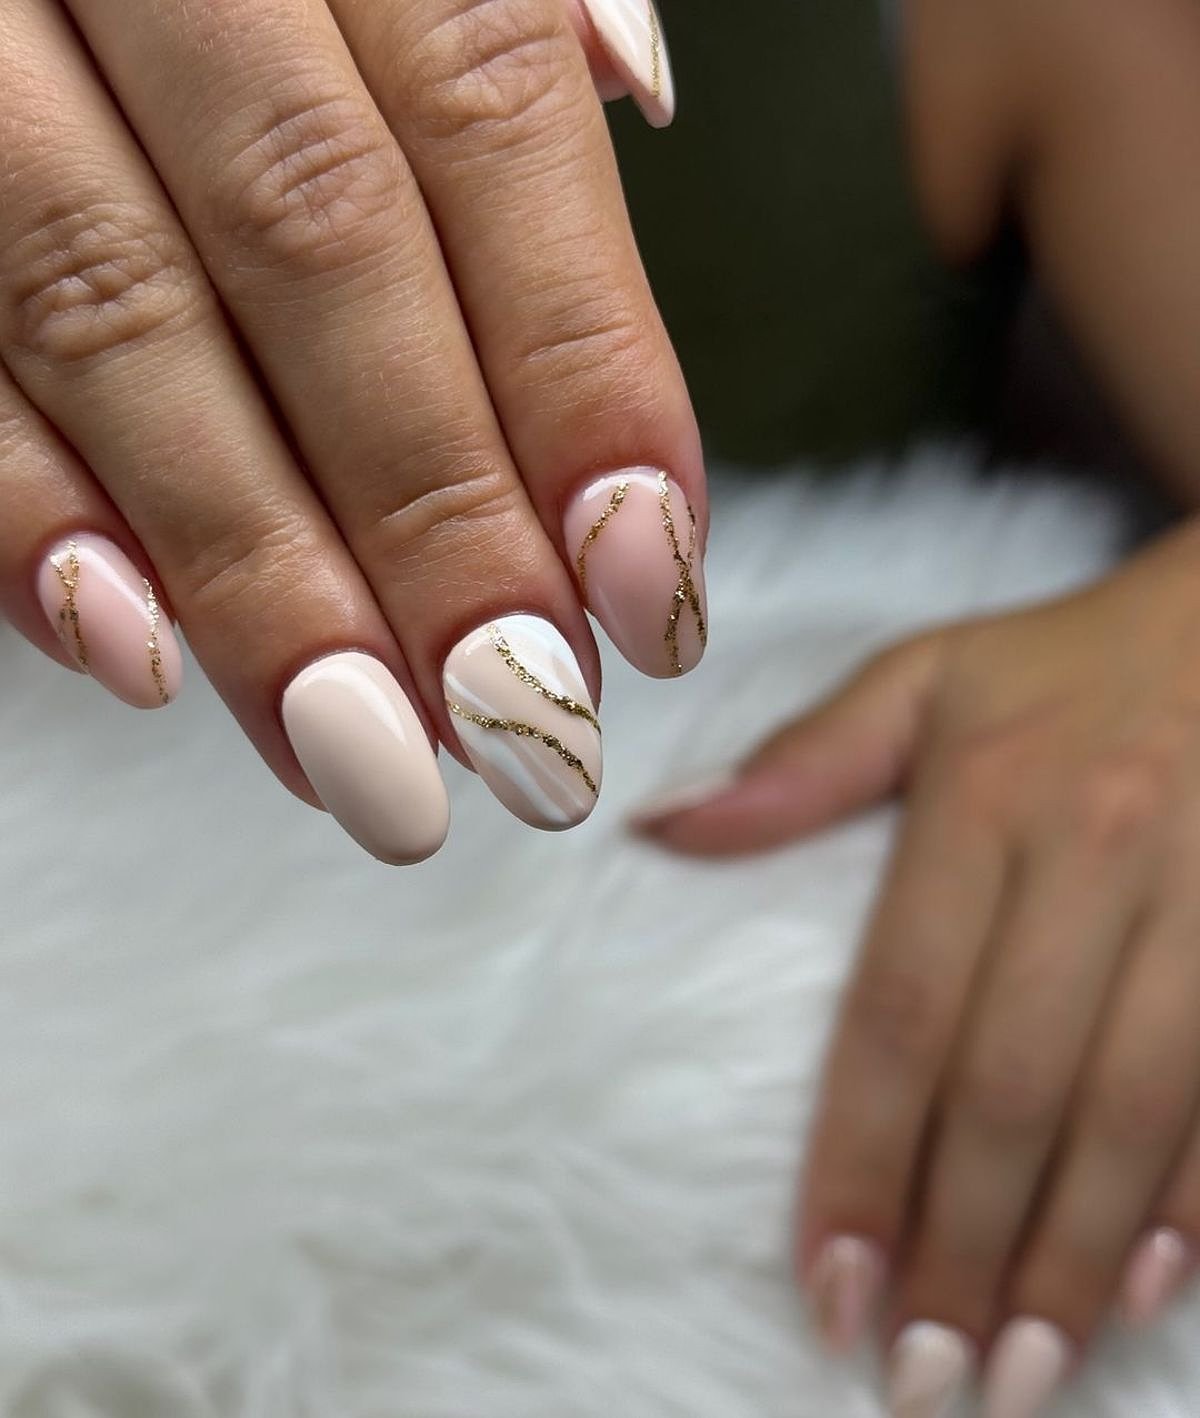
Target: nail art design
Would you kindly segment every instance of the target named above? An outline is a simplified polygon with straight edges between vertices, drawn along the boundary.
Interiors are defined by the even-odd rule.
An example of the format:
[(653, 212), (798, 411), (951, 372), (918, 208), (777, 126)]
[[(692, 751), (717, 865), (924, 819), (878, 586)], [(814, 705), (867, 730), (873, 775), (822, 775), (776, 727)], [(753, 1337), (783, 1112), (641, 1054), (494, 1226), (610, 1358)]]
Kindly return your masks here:
[(402, 687), (380, 661), (360, 651), (334, 653), (309, 665), (290, 682), (282, 698), (281, 713), (287, 737), (318, 798), (351, 837), (375, 857), (390, 865), (407, 865), (429, 858), (443, 844), (449, 824), (449, 803), (433, 749), (418, 716)]
[(666, 127), (672, 120), (675, 109), (674, 81), (660, 19), (653, 0), (583, 0), (608, 57), (648, 122), (655, 127)]
[(144, 709), (166, 705), (177, 695), (182, 675), (182, 659), (174, 630), (162, 614), (155, 589), (112, 542), (98, 535), (85, 533), (69, 539), (50, 552), (38, 574), (37, 597), (60, 640), (77, 665), (125, 702)]
[(659, 469), (629, 469), (596, 480), (575, 497), (563, 521), (567, 546), (574, 549), (575, 570), (586, 603), (624, 655), (641, 671), (657, 677), (675, 677), (694, 667), (704, 652), (709, 634), (695, 513), (682, 490)]
[(1141, 1328), (1153, 1323), (1179, 1293), (1195, 1265), (1195, 1252), (1180, 1232), (1171, 1227), (1159, 1227), (1144, 1237), (1135, 1250), (1126, 1270), (1121, 1292), (1121, 1309), (1127, 1324)]
[(869, 1324), (884, 1278), (885, 1264), (882, 1252), (874, 1243), (855, 1236), (835, 1236), (825, 1243), (814, 1264), (809, 1284), (817, 1326), (828, 1347), (835, 1353), (846, 1354), (859, 1343)]
[(448, 708), (458, 722), (460, 740), (477, 771), (502, 803), (517, 816), (534, 826), (555, 830), (574, 826), (591, 812), (599, 791), (602, 761), (599, 724), (571, 648), (556, 628), (541, 617), (517, 613), (486, 624), (459, 641), (447, 658), (442, 679)]
[(970, 1378), (974, 1363), (974, 1346), (960, 1332), (947, 1326), (927, 1321), (909, 1323), (901, 1332), (892, 1348), (889, 1381), (889, 1405), (891, 1418), (946, 1418)]
[(1020, 1317), (1009, 1322), (998, 1337), (989, 1360), (984, 1389), (984, 1411), (987, 1418), (1036, 1418), (1066, 1375), (1072, 1350), (1066, 1337), (1057, 1326), (1038, 1318)]

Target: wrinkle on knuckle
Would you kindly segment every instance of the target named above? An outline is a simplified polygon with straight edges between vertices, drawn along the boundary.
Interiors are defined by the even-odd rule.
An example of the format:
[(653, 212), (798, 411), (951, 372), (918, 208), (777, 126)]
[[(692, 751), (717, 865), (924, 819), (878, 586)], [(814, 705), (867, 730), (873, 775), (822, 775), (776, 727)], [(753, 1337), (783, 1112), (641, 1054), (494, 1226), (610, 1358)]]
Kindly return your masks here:
[(194, 614), (227, 618), (244, 601), (259, 609), (282, 583), (305, 585), (309, 579), (306, 568), (316, 568), (327, 553), (307, 518), (297, 510), (286, 513), (272, 512), (269, 522), (259, 518), (239, 518), (229, 524), (224, 532), (176, 564), (177, 581)]
[(1138, 846), (1150, 830), (1161, 820), (1167, 804), (1168, 786), (1162, 770), (1149, 755), (1126, 754), (1090, 768), (1076, 786), (1068, 805), (1070, 831), (1084, 851), (1092, 855), (1107, 857), (1123, 853)]
[(1006, 1047), (983, 1052), (967, 1062), (954, 1090), (952, 1104), (978, 1130), (987, 1135), (1020, 1140), (1043, 1135), (1057, 1117), (1057, 1101), (1047, 1081), (1047, 1073), (1037, 1052), (1013, 1039)]
[(877, 965), (866, 972), (854, 988), (850, 1002), (850, 1024), (887, 1066), (915, 1074), (924, 1072), (935, 1064), (943, 1027), (943, 1009), (937, 982), (928, 972), (911, 965), (897, 963)]
[(418, 557), (425, 569), (451, 556), (461, 556), (465, 547), (475, 554), (513, 520), (518, 500), (518, 490), (504, 472), (492, 466), (475, 466), (457, 470), (432, 484), (411, 486), (378, 517), (370, 535), (373, 552), (385, 562)]
[(53, 367), (73, 366), (150, 342), (196, 321), (210, 309), (204, 277), (185, 238), (142, 208), (115, 202), (68, 208), (49, 215), (36, 231), (11, 245), (5, 258), (10, 316), (10, 341), (17, 350)]

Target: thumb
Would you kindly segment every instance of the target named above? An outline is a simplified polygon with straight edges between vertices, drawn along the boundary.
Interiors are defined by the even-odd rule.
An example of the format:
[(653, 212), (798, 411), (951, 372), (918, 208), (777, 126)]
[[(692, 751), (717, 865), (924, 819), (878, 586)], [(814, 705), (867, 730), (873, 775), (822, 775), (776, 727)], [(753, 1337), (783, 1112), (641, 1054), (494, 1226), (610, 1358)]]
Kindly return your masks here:
[(568, 16), (584, 49), (599, 96), (604, 102), (630, 95), (653, 128), (666, 127), (673, 119), (675, 104), (673, 79), (665, 39), (653, 0), (566, 0)]
[(879, 654), (822, 704), (776, 732), (729, 776), (657, 799), (633, 814), (632, 830), (685, 854), (708, 856), (730, 856), (767, 850), (821, 828), (900, 790), (911, 760), (940, 662), (945, 632), (936, 632), (905, 641)]

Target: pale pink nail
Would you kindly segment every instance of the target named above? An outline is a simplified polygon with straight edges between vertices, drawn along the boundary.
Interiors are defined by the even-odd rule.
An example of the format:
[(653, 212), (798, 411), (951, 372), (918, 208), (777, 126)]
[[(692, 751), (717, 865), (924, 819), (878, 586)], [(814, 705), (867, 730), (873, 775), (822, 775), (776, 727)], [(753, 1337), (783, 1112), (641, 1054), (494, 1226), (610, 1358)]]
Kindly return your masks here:
[(1126, 1321), (1135, 1327), (1143, 1327), (1154, 1322), (1180, 1291), (1193, 1268), (1195, 1260), (1194, 1251), (1182, 1234), (1173, 1228), (1161, 1227), (1145, 1236), (1134, 1251), (1126, 1270), (1121, 1293), (1121, 1310)]
[(1059, 1327), (1040, 1319), (1021, 1317), (1009, 1322), (998, 1337), (988, 1363), (984, 1388), (984, 1407), (986, 1418), (1036, 1418), (1065, 1377), (1071, 1361), (1071, 1346)]
[(588, 484), (571, 502), (564, 519), (564, 537), (586, 603), (619, 650), (644, 674), (665, 678), (685, 673), (700, 661), (707, 639), (707, 611), (701, 554), (693, 511), (683, 491), (660, 470), (636, 467), (607, 475)]
[(738, 782), (738, 774), (729, 770), (724, 770), (660, 792), (636, 805), (629, 814), (629, 824), (636, 828), (651, 826), (661, 820), (704, 805), (722, 796)]
[(647, 121), (655, 128), (668, 126), (675, 112), (675, 93), (670, 62), (659, 16), (652, 0), (582, 0), (606, 53)]
[(403, 689), (380, 661), (362, 652), (340, 652), (318, 660), (299, 673), (284, 691), (280, 713), (290, 742), (318, 798), (351, 837), (374, 856), (391, 865), (411, 864), (431, 856), (444, 842), (449, 822), (449, 803), (433, 749), (417, 715)]
[(882, 1251), (872, 1242), (853, 1236), (836, 1236), (827, 1241), (819, 1253), (811, 1271), (809, 1286), (818, 1328), (828, 1347), (837, 1353), (846, 1353), (858, 1344), (869, 1325), (884, 1280), (885, 1263)]
[(500, 801), (518, 817), (536, 827), (554, 830), (572, 827), (588, 816), (596, 802), (601, 780), (602, 759), (599, 723), (579, 666), (567, 641), (547, 619), (527, 614), (511, 614), (488, 623), (460, 640), (447, 658), (443, 673), (444, 693), (462, 745), (482, 778)]
[(124, 702), (139, 708), (155, 708), (169, 703), (178, 693), (182, 676), (182, 659), (177, 639), (152, 585), (114, 543), (99, 534), (81, 533), (52, 547), (38, 572), (36, 590), (43, 609), (64, 646), (78, 666)]
[(907, 1325), (895, 1340), (890, 1356), (888, 1393), (891, 1418), (946, 1418), (971, 1377), (975, 1359), (974, 1345), (959, 1331), (935, 1322), (917, 1321)]

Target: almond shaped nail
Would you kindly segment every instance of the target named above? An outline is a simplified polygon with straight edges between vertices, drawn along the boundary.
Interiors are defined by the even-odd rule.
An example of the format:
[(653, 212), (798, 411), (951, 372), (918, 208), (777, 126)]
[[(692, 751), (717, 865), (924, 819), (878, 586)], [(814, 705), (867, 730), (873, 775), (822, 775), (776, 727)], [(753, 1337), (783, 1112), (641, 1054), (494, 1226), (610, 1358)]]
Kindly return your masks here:
[(1037, 1418), (1065, 1377), (1071, 1361), (1071, 1345), (1058, 1326), (1038, 1318), (1020, 1317), (1008, 1322), (997, 1339), (988, 1362), (984, 1391), (984, 1411), (987, 1418)]
[(675, 110), (675, 94), (672, 70), (659, 16), (652, 0), (583, 0), (606, 54), (649, 124), (658, 129), (671, 123)]
[(390, 865), (407, 865), (426, 859), (441, 847), (450, 823), (448, 798), (429, 739), (405, 691), (380, 661), (362, 652), (337, 652), (314, 662), (296, 676), (284, 692), (280, 711), (289, 741), (318, 798), (349, 835), (373, 856)]
[(695, 514), (682, 490), (664, 472), (652, 468), (633, 468), (602, 476), (586, 486), (571, 502), (564, 517), (564, 537), (584, 600), (622, 654), (643, 673), (665, 679), (692, 670), (703, 655), (708, 636), (706, 596)]
[(928, 1321), (915, 1321), (905, 1327), (895, 1341), (890, 1355), (888, 1393), (891, 1418), (946, 1418), (971, 1377), (975, 1360), (974, 1346), (961, 1332), (948, 1326)]
[(1136, 1327), (1146, 1327), (1157, 1319), (1181, 1290), (1195, 1265), (1195, 1255), (1192, 1247), (1179, 1231), (1169, 1227), (1160, 1227), (1145, 1235), (1136, 1248), (1126, 1270), (1121, 1290), (1121, 1309), (1126, 1322)]
[(156, 708), (168, 704), (178, 693), (182, 677), (182, 659), (178, 641), (153, 586), (114, 543), (99, 534), (81, 533), (54, 546), (38, 570), (36, 591), (44, 612), (75, 663), (123, 702), (139, 708)]
[(844, 1354), (856, 1347), (870, 1323), (885, 1277), (885, 1261), (881, 1249), (872, 1242), (859, 1237), (843, 1235), (833, 1237), (824, 1244), (812, 1268), (809, 1284), (818, 1328), (827, 1346), (835, 1353)]
[(487, 623), (463, 638), (448, 655), (443, 672), (444, 691), (460, 740), (478, 773), (502, 804), (529, 825), (550, 830), (567, 829), (586, 819), (596, 803), (603, 771), (599, 724), (581, 672), (568, 642), (549, 621), (530, 614), (511, 614)]

